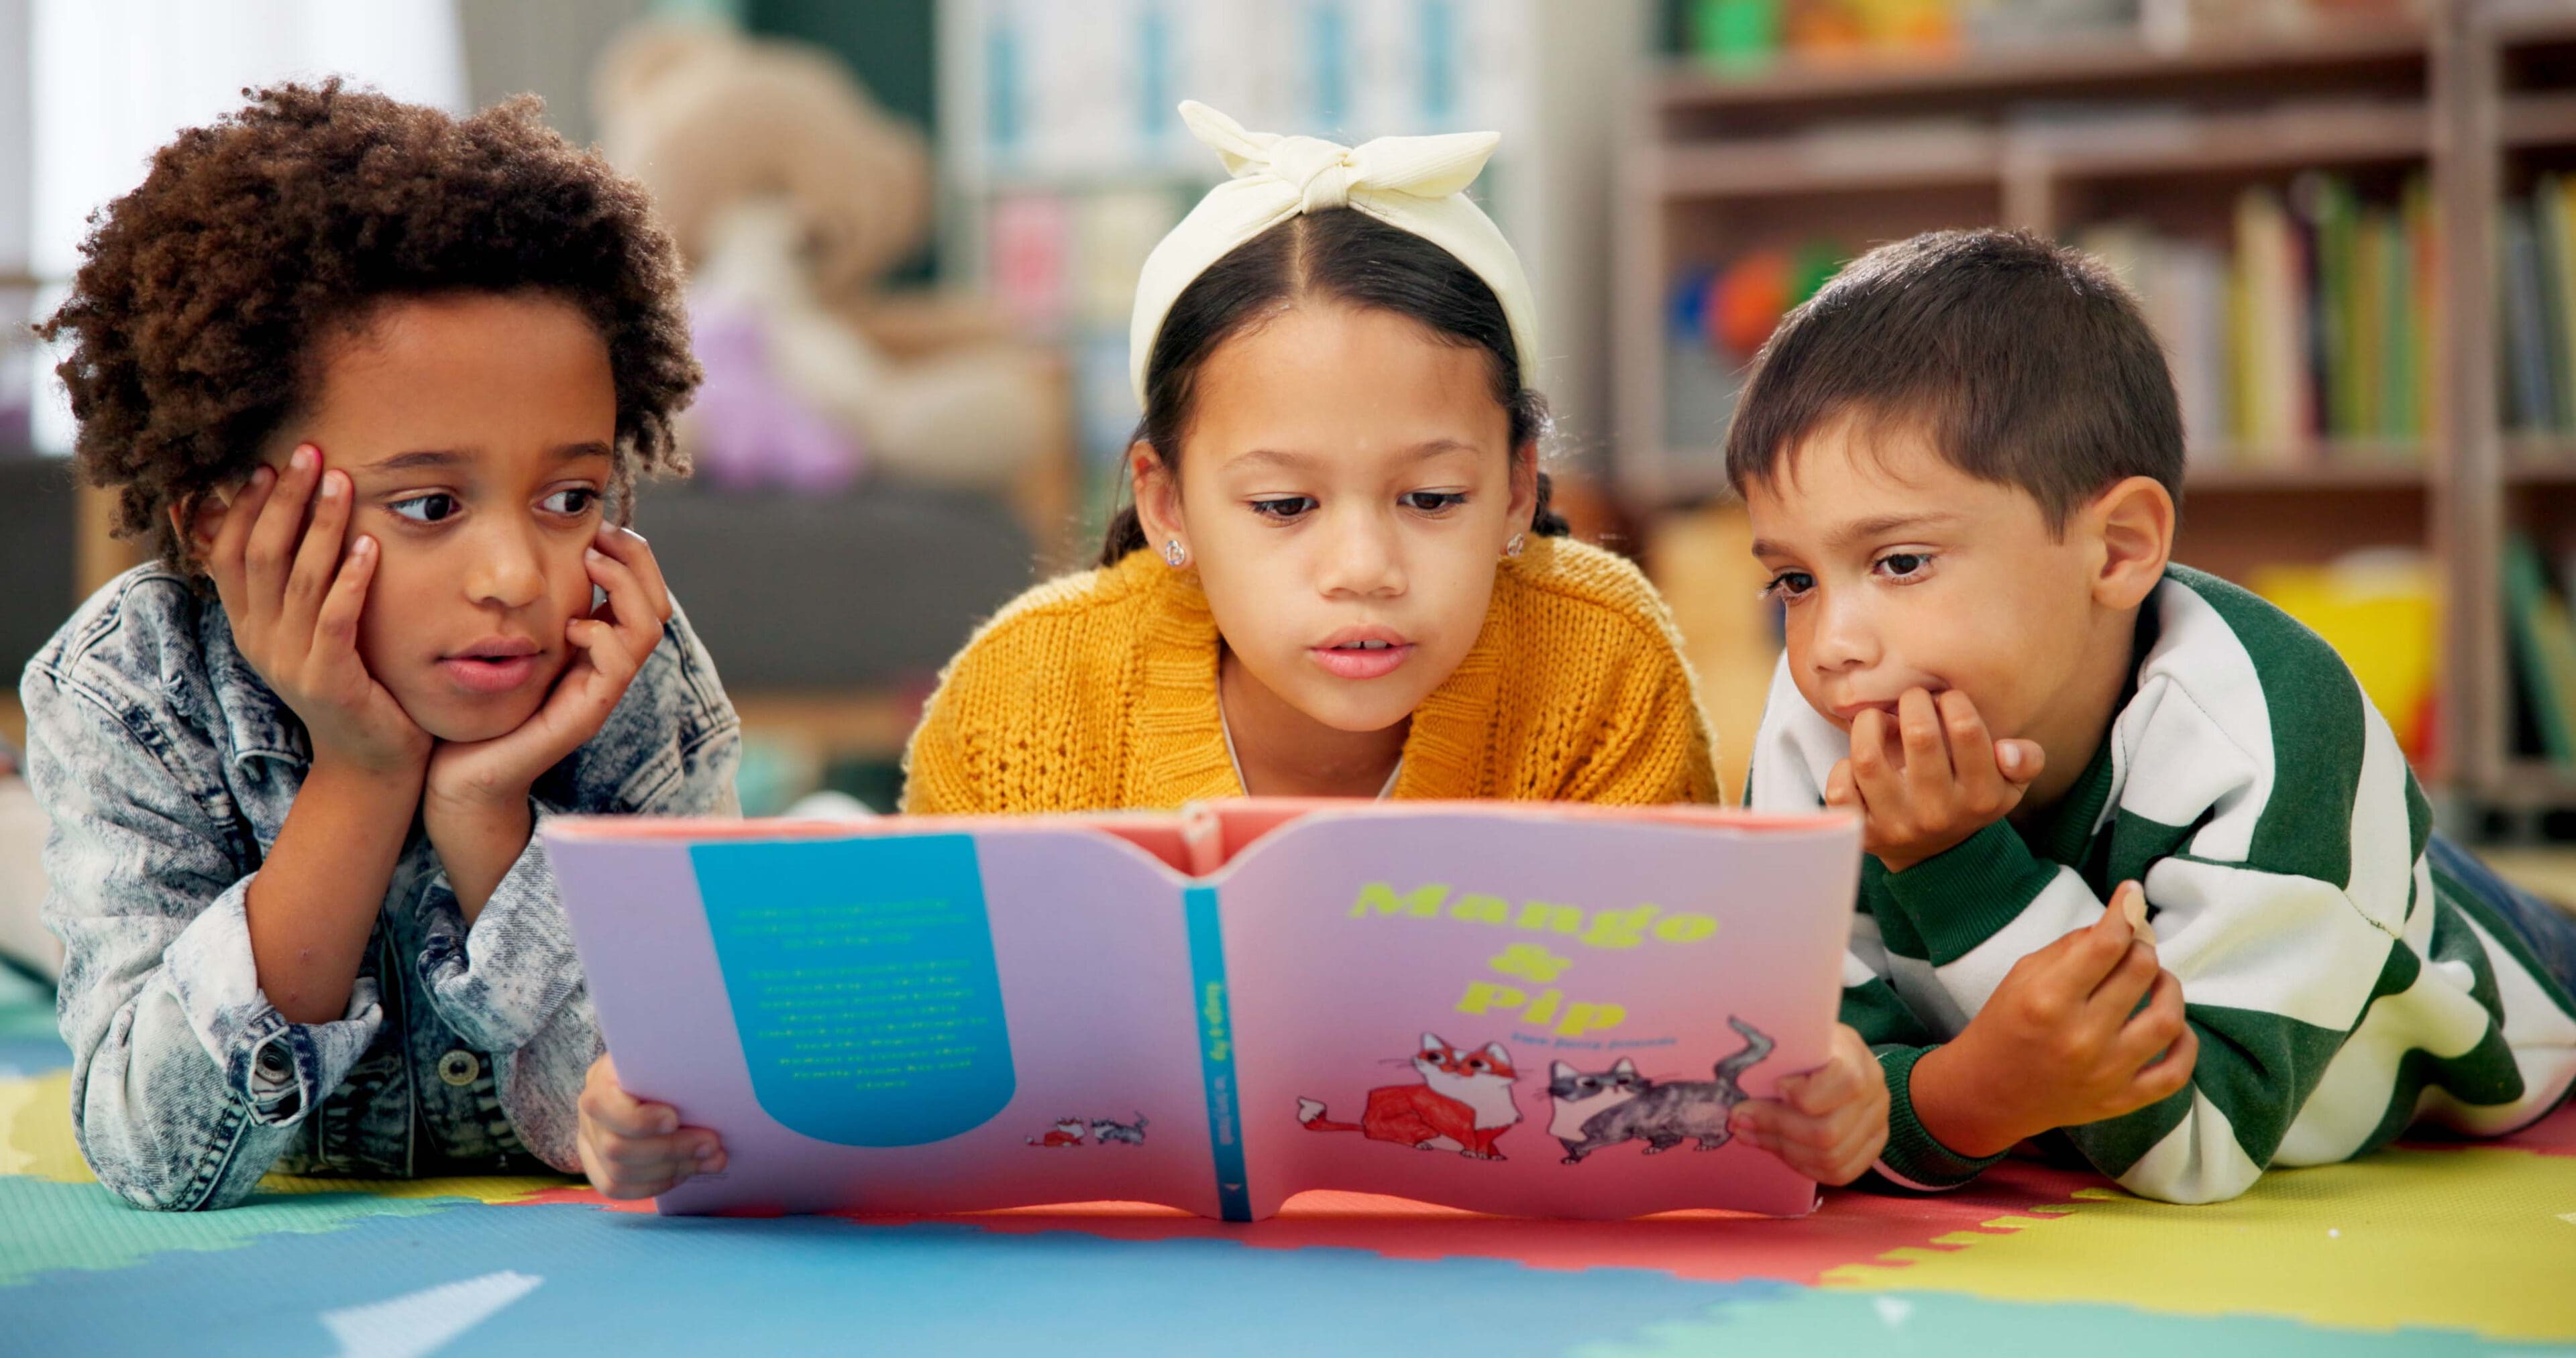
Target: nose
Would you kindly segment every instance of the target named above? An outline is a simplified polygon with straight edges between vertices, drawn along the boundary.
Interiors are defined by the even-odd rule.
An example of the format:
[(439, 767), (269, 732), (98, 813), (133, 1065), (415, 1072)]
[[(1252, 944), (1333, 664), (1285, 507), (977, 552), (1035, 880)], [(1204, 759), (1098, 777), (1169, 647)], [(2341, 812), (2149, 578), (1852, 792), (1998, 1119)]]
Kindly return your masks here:
[(1848, 591), (1837, 594), (1820, 590), (1812, 611), (1812, 629), (1809, 640), (1809, 665), (1821, 675), (1868, 668), (1880, 661), (1881, 649), (1864, 592)]
[(462, 580), (468, 597), (477, 603), (512, 610), (527, 608), (545, 595), (545, 571), (539, 545), (530, 534), (515, 525), (493, 524), (481, 536)]
[(1350, 598), (1395, 597), (1405, 593), (1406, 581), (1399, 530), (1392, 514), (1354, 509), (1334, 514), (1322, 539), (1323, 558), (1318, 569), (1318, 587), (1328, 597)]

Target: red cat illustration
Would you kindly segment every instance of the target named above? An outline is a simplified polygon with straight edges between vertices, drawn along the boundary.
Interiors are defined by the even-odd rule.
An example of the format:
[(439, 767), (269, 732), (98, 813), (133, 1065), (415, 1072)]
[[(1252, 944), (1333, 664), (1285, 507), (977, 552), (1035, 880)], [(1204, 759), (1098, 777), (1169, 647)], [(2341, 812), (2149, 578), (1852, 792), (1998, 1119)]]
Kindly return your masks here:
[(1054, 1127), (1041, 1137), (1024, 1138), (1029, 1145), (1047, 1148), (1081, 1147), (1088, 1129), (1087, 1121), (1079, 1118), (1058, 1119)]
[(1360, 1123), (1330, 1121), (1323, 1101), (1299, 1097), (1298, 1119), (1309, 1131), (1358, 1131), (1373, 1139), (1425, 1150), (1454, 1150), (1471, 1159), (1502, 1160), (1496, 1141), (1522, 1117), (1512, 1097), (1516, 1073), (1503, 1045), (1493, 1042), (1480, 1050), (1455, 1048), (1436, 1035), (1426, 1032), (1411, 1062), (1424, 1083), (1380, 1087), (1369, 1091)]

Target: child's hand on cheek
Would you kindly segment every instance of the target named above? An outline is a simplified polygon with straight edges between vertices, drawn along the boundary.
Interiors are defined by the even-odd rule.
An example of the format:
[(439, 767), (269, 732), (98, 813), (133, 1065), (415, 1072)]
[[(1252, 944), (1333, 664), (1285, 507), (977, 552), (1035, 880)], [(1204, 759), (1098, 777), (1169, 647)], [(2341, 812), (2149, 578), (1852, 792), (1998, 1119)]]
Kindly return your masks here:
[(1781, 1080), (1776, 1098), (1747, 1101), (1730, 1114), (1730, 1129), (1750, 1143), (1776, 1155), (1798, 1173), (1827, 1185), (1847, 1185), (1873, 1165), (1887, 1141), (1890, 1100), (1878, 1061), (1865, 1041), (1849, 1025), (1836, 1025), (1831, 1055), (1823, 1067)]
[(306, 726), (317, 763), (332, 762), (372, 776), (410, 779), (416, 792), (432, 742), (368, 670), (356, 651), (357, 626), (380, 551), (373, 538), (362, 535), (342, 554), (353, 495), (345, 472), (323, 472), (315, 448), (297, 447), (282, 477), (262, 466), (227, 508), (204, 558), (242, 655)]
[(527, 797), (534, 780), (597, 734), (659, 641), (673, 610), (667, 587), (643, 537), (605, 523), (585, 556), (590, 578), (607, 592), (606, 603), (589, 615), (568, 621), (566, 638), (581, 653), (558, 679), (544, 704), (516, 730), (483, 742), (438, 744), (429, 761), (422, 822), (470, 924), (526, 845), (531, 826)]
[(681, 1127), (676, 1111), (670, 1105), (636, 1100), (619, 1086), (611, 1058), (602, 1054), (591, 1067), (579, 1100), (577, 1150), (584, 1173), (604, 1197), (620, 1200), (655, 1197), (698, 1173), (719, 1173), (725, 1167), (725, 1154), (715, 1132)]
[(1892, 871), (1901, 871), (1949, 849), (2011, 813), (2043, 768), (2042, 748), (2031, 740), (1993, 740), (1968, 695), (1952, 689), (1935, 697), (1919, 686), (1902, 694), (1895, 719), (1874, 708), (1861, 711), (1850, 728), (1850, 756), (1832, 769), (1824, 795), (1828, 805), (1859, 811), (1864, 817), (1863, 847)]

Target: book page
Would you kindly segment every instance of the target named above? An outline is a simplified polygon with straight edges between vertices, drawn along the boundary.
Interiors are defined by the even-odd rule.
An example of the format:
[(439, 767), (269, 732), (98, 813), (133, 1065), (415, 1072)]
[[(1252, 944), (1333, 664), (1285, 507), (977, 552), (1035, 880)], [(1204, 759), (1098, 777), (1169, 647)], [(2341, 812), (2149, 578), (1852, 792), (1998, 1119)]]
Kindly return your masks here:
[(661, 1199), (664, 1212), (955, 1211), (1067, 1201), (1143, 1200), (1216, 1216), (1210, 1132), (1178, 875), (1128, 841), (1073, 824), (962, 832), (951, 822), (886, 820), (763, 840), (732, 830), (695, 838), (663, 826), (650, 836), (549, 829), (548, 846), (620, 1080), (636, 1096), (675, 1104), (685, 1123), (716, 1129), (728, 1147), (728, 1170), (686, 1183)]
[(1827, 1057), (1857, 882), (1857, 825), (1843, 817), (1718, 823), (1714, 813), (1623, 816), (1555, 810), (1436, 809), (1313, 814), (1276, 828), (1247, 848), (1218, 882), (1249, 1215), (1267, 1215), (1298, 1190), (1354, 1189), (1497, 1213), (1611, 1219), (1682, 1208), (1727, 1208), (1785, 1215), (1812, 1210), (1815, 1185), (1725, 1132), (1727, 1111)]

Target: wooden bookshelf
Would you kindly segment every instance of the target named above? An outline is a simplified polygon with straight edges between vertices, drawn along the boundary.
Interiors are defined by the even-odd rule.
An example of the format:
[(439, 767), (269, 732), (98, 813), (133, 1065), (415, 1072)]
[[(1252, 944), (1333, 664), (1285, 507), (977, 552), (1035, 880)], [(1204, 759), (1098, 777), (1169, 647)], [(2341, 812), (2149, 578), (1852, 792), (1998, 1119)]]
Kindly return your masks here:
[(2234, 576), (2274, 562), (2320, 562), (2364, 546), (2414, 547), (2429, 553), (2444, 581), (2443, 710), (2428, 775), (2447, 814), (2576, 812), (2576, 776), (2516, 746), (2512, 668), (2495, 545), (2518, 527), (2576, 549), (2576, 438), (2510, 438), (2500, 425), (2494, 235), (2501, 195), (2526, 192), (2534, 166), (2576, 173), (2576, 0), (2549, 15), (2460, 0), (2429, 6), (2427, 24), (2335, 29), (2161, 47), (2129, 33), (2034, 49), (1891, 61), (1798, 62), (1736, 77), (1672, 64), (1644, 84), (1621, 169), (1614, 278), (1615, 486), (1633, 514), (1724, 501), (1718, 428), (1668, 429), (1667, 293), (1679, 269), (1823, 237), (1861, 245), (1938, 227), (2007, 224), (2068, 236), (2094, 223), (2136, 217), (2185, 239), (2224, 240), (2230, 202), (2246, 184), (2282, 185), (2299, 170), (2332, 169), (2382, 189), (2421, 173), (2433, 189), (2440, 299), (2422, 346), (2434, 369), (2430, 433), (2419, 442), (2329, 442), (2301, 448), (2194, 447), (2180, 555)]

